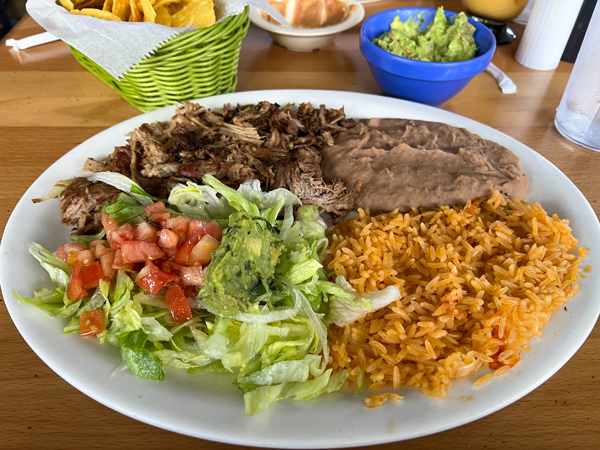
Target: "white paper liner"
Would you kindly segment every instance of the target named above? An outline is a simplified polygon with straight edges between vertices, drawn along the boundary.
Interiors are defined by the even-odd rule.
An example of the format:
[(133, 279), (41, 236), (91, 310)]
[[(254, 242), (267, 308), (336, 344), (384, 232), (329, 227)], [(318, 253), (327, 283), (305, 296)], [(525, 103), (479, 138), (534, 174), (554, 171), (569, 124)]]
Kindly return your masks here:
[[(55, 0), (28, 0), (26, 4), (27, 11), (35, 21), (47, 31), (79, 51), (99, 65), (118, 80), (126, 72), (148, 56), (167, 41), (180, 34), (196, 29), (196, 27), (178, 28), (144, 22), (127, 22), (109, 21), (81, 15), (70, 14), (65, 8), (56, 4)], [(247, 5), (261, 9), (283, 24), (288, 22), (265, 0), (214, 0), (217, 20), (219, 22), (232, 15), (240, 14)]]

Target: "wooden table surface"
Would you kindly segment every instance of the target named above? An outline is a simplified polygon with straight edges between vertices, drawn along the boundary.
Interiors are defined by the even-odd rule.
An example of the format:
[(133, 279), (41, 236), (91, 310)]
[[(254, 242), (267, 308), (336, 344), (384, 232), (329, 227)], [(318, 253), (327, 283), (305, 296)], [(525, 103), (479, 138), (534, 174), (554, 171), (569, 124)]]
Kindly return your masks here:
[[(0, 227), (3, 231), (11, 211), (30, 184), (54, 161), (92, 135), (140, 113), (93, 75), (80, 67), (64, 44), (58, 42), (16, 53), (0, 42), (0, 55)], [(15, 327), (2, 300), (0, 304), (0, 448), (81, 449), (101, 449), (140, 448), (148, 449), (183, 448), (226, 449), (234, 446), (191, 438), (150, 426), (120, 414), (98, 403), (71, 387), (44, 364), (25, 343)], [(585, 449), (597, 448), (600, 431), (600, 326), (596, 326), (584, 345), (561, 370), (533, 392), (511, 405), (482, 419), (454, 429), (401, 443), (405, 449), (484, 449), (507, 448), (546, 449), (564, 448)], [(497, 48), (493, 61), (518, 84), (518, 94), (503, 95), (488, 73), (481, 73), (458, 95), (441, 108), (481, 122), (511, 136), (543, 155), (568, 176), (588, 199), (596, 213), (600, 213), (600, 154), (577, 146), (564, 139), (554, 128), (553, 119), (572, 66), (563, 62), (553, 71), (534, 71), (520, 65), (513, 59), (519, 41)], [(264, 31), (251, 27), (242, 47), (237, 91), (295, 88), (313, 88), (381, 94), (358, 49), (359, 26), (341, 35), (326, 49), (311, 53), (293, 53), (275, 45)], [(367, 16), (379, 10), (402, 6), (445, 6), (447, 10), (461, 10), (460, 1), (397, 1), (385, 0), (365, 5)], [(42, 31), (31, 18), (25, 17), (6, 38), (20, 38)], [(380, 450), (398, 448), (400, 444), (373, 446)]]

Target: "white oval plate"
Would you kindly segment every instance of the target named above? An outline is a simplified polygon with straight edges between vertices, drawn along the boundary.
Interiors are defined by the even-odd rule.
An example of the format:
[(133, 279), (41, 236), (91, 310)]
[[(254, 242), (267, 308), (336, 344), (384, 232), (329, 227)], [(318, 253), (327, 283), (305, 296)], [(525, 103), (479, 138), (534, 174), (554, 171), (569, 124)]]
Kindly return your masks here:
[[(27, 191), (14, 210), (7, 224), (0, 248), (0, 282), (7, 307), (16, 326), (29, 345), (45, 363), (61, 377), (86, 395), (113, 409), (142, 422), (189, 436), (246, 446), (288, 448), (329, 448), (368, 445), (411, 439), (456, 427), (492, 413), (516, 401), (540, 385), (562, 367), (581, 346), (593, 328), (600, 311), (600, 278), (591, 276), (584, 279), (579, 293), (567, 306), (568, 311), (557, 311), (541, 337), (531, 340), (531, 349), (513, 370), (478, 389), (472, 386), (473, 378), (458, 381), (445, 400), (432, 399), (413, 389), (401, 389), (404, 401), (369, 410), (363, 404), (364, 394), (356, 395), (349, 389), (307, 402), (280, 402), (266, 412), (250, 417), (245, 415), (241, 391), (231, 384), (232, 379), (221, 374), (193, 375), (167, 369), (166, 380), (160, 383), (138, 379), (127, 371), (116, 370), (121, 361), (117, 348), (73, 335), (62, 335), (63, 323), (28, 305), (19, 305), (11, 294), (14, 289), (22, 295), (31, 295), (33, 289), (50, 284), (40, 265), (27, 253), (27, 244), (33, 240), (52, 250), (68, 240), (69, 228), (60, 224), (60, 214), (57, 200), (34, 205), (31, 200), (46, 195), (57, 180), (84, 174), (80, 170), (87, 157), (105, 158), (116, 146), (126, 144), (126, 134), (143, 123), (170, 119), (175, 107), (166, 107), (125, 121), (85, 141), (53, 164)], [(588, 202), (571, 181), (553, 165), (533, 150), (506, 135), (477, 122), (440, 109), (385, 97), (345, 92), (302, 90), (280, 90), (235, 93), (198, 100), (204, 107), (219, 107), (226, 103), (245, 104), (267, 100), (281, 104), (308, 102), (333, 108), (344, 107), (348, 117), (396, 117), (438, 121), (461, 127), (506, 146), (521, 158), (521, 164), (531, 183), (529, 201), (539, 201), (548, 212), (570, 219), (574, 234), (590, 252), (583, 265), (600, 266), (600, 224)]]

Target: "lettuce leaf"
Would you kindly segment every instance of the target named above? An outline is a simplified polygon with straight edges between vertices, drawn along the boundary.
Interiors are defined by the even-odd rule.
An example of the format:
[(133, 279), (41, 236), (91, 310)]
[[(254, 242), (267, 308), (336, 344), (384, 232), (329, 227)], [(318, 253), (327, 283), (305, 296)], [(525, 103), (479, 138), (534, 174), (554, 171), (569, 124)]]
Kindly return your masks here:
[(122, 357), (126, 364), (133, 374), (141, 378), (151, 379), (157, 381), (161, 381), (165, 378), (161, 360), (151, 352), (145, 348), (147, 337), (143, 330), (136, 330), (119, 337), (119, 345), (121, 349)]
[(260, 184), (257, 180), (249, 180), (241, 184), (237, 190), (228, 187), (211, 175), (205, 175), (202, 181), (206, 184), (201, 185), (191, 182), (175, 186), (171, 191), (168, 202), (179, 209), (183, 215), (207, 221), (216, 220), (223, 226), (227, 225), (229, 216), (235, 211), (244, 211), (254, 218), (263, 217), (273, 225), (282, 208), (284, 209), (286, 216), (293, 220), (293, 206), (301, 204), (299, 199), (289, 191), (284, 189), (278, 189), (268, 192), (261, 191)]
[(178, 208), (182, 215), (195, 219), (208, 221), (215, 220), (223, 227), (227, 225), (229, 215), (235, 210), (224, 197), (220, 196), (218, 192), (210, 186), (205, 185), (201, 185), (188, 181), (186, 185), (180, 184), (175, 186), (171, 191), (168, 200), (169, 204)]
[(34, 297), (22, 297), (15, 291), (12, 293), (19, 302), (29, 304), (35, 306), (53, 317), (69, 317), (76, 313), (82, 301), (71, 302), (66, 295), (66, 288), (61, 286), (53, 290), (43, 288), (34, 292)]
[(296, 401), (305, 401), (332, 392), (339, 390), (343, 385), (348, 375), (348, 371), (340, 371), (333, 374), (331, 368), (324, 372), (324, 373), (306, 381), (294, 382), (286, 382), (277, 384), (260, 386), (244, 394), (245, 410), (247, 415), (253, 415), (266, 410), (274, 403), (282, 399), (292, 398)]
[(30, 253), (42, 266), (48, 273), (52, 281), (60, 286), (66, 287), (67, 286), (73, 269), (65, 263), (62, 259), (47, 250), (37, 243), (29, 243), (28, 248)]
[(133, 281), (126, 271), (122, 269), (118, 271), (115, 284), (111, 293), (112, 303), (110, 312), (113, 317), (131, 300), (131, 293), (134, 288), (134, 283)]
[(330, 295), (331, 303), (329, 310), (325, 320), (327, 324), (335, 324), (342, 327), (355, 321), (367, 314), (378, 310), (401, 298), (401, 294), (398, 286), (389, 286), (382, 290), (368, 293), (358, 293), (343, 276), (337, 276), (335, 284), (323, 284), (323, 288)]
[(102, 227), (102, 229), (98, 231), (99, 232), (93, 235), (81, 235), (73, 234), (70, 236), (70, 240), (75, 243), (81, 243), (87, 246), (89, 246), (89, 245), (92, 241), (102, 239), (105, 235), (106, 234), (104, 229)]
[(129, 194), (137, 200), (141, 205), (146, 206), (150, 205), (159, 200), (157, 197), (152, 196), (146, 192), (134, 181), (122, 174), (114, 172), (97, 172), (89, 176), (89, 180), (94, 181), (101, 181)]
[(237, 211), (245, 211), (250, 217), (255, 218), (261, 217), (259, 207), (251, 201), (247, 199), (236, 190), (224, 184), (210, 174), (208, 174), (203, 177), (203, 182), (214, 189), (227, 200), (233, 209)]
[(136, 224), (148, 218), (145, 212), (145, 206), (139, 203), (137, 199), (127, 194), (120, 194), (115, 203), (110, 203), (105, 206), (105, 212), (115, 219), (120, 225), (127, 223)]

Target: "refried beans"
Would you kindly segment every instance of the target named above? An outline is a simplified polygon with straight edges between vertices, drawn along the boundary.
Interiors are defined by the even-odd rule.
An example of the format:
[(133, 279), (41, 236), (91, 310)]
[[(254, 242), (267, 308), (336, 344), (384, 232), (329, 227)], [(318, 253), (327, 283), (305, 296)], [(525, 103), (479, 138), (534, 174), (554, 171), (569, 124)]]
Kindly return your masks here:
[(519, 166), (519, 158), (506, 148), (494, 142), (482, 138), (464, 129), (441, 123), (404, 119), (361, 119), (357, 125), (338, 135), (333, 146), (323, 148), (321, 166), (326, 180), (340, 179), (351, 187), (358, 179), (363, 182), (357, 206), (375, 212), (385, 212), (394, 210), (407, 211), (413, 207), (434, 208), (440, 205), (452, 205), (463, 204), (475, 198), (490, 195), (495, 189), (511, 199), (525, 199), (528, 192), (528, 179)]

